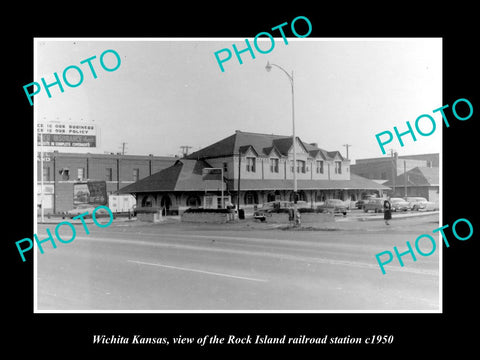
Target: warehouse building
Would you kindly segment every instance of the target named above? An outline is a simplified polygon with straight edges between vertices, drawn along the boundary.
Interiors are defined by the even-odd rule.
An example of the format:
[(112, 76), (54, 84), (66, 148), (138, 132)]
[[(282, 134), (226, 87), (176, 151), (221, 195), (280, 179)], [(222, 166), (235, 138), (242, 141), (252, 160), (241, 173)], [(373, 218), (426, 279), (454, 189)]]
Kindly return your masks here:
[(357, 159), (355, 164), (350, 166), (353, 173), (380, 183), (393, 189), (387, 194), (396, 197), (401, 197), (405, 196), (405, 188), (408, 188), (407, 195), (423, 197), (433, 202), (439, 202), (439, 179), (440, 175), (439, 162), (439, 154), (437, 153), (398, 156), (396, 152), (389, 157), (382, 157), (361, 159)]

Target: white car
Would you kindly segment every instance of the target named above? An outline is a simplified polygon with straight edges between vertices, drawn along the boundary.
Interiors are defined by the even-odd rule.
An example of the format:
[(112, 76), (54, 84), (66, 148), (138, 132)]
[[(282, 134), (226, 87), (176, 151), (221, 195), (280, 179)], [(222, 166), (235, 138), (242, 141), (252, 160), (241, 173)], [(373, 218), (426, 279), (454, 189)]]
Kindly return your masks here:
[(411, 207), (410, 202), (407, 201), (402, 198), (390, 198), (390, 202), (392, 207), (392, 211), (406, 211), (411, 209)]
[[(68, 217), (72, 218), (83, 213), (88, 212), (88, 215), (84, 217), (91, 217), (93, 212), (95, 208), (99, 206), (100, 205), (86, 204), (80, 204), (75, 208), (67, 211), (66, 214)], [(96, 217), (110, 216), (110, 215), (107, 210), (106, 210), (102, 208), (98, 210), (97, 210), (95, 214)]]
[(432, 211), (436, 209), (436, 207), (435, 203), (428, 201), (426, 198), (422, 197), (407, 197), (406, 199), (410, 204), (412, 211)]

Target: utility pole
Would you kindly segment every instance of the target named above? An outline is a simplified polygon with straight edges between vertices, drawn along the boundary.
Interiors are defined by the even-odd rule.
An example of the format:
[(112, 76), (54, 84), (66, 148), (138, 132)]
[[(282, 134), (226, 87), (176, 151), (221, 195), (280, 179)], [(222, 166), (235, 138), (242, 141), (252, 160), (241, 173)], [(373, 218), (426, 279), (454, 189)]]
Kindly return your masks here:
[(391, 158), (392, 166), (392, 179), (393, 191), (393, 195), (391, 196), (395, 196), (396, 190), (396, 178), (397, 170), (396, 172), (397, 162), (397, 155), (396, 151), (394, 154), (394, 149), (390, 149)]
[(188, 150), (193, 147), (191, 146), (180, 146), (180, 147), (182, 150), (183, 157), (186, 157), (188, 154)]
[(350, 144), (344, 144), (342, 145), (346, 147), (346, 157), (348, 161), (349, 159), (349, 147), (353, 145)]
[(44, 132), (43, 128), (41, 133), (40, 134), (41, 147), (40, 145), (41, 152), (40, 156), (41, 178), (41, 222), (44, 223), (44, 165), (43, 161), (44, 157), (44, 140), (43, 136)]
[(120, 154), (125, 155), (125, 151), (127, 143), (125, 142), (120, 143), (122, 144), (122, 153)]
[(237, 192), (237, 214), (239, 220), (240, 218), (240, 184), (241, 176), (240, 178), (241, 170), (241, 155), (239, 151), (238, 156), (238, 173)]

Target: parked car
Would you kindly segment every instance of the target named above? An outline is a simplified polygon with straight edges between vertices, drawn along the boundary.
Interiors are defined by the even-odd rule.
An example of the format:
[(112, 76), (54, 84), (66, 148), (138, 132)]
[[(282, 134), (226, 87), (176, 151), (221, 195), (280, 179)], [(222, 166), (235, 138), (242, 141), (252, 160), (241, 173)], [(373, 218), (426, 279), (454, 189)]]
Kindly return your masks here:
[[(287, 201), (271, 201), (273, 202), (268, 202), (263, 204), (262, 207), (254, 212), (254, 219), (259, 219), (257, 220), (265, 221), (266, 217), (266, 213), (267, 214), (274, 212), (281, 211), (281, 209), (288, 209), (292, 207), (293, 207), (293, 202)], [(297, 201), (297, 205), (298, 207), (298, 203)]]
[[(91, 217), (94, 209), (100, 205), (86, 204), (81, 204), (76, 207), (76, 208), (66, 211), (66, 215), (70, 218), (72, 218), (83, 213), (88, 212), (88, 215), (84, 217), (86, 218)], [(109, 212), (103, 208), (96, 210), (95, 216), (97, 217), (110, 216)]]
[[(296, 206), (297, 204), (297, 209), (306, 208), (311, 208), (309, 204), (305, 201), (301, 200), (298, 200)], [(291, 206), (293, 206), (293, 202), (291, 202)]]
[(383, 198), (372, 198), (365, 204), (363, 208), (365, 213), (371, 210), (375, 212), (375, 213), (379, 212), (383, 212), (384, 208), (383, 206), (385, 199)]
[(360, 200), (355, 203), (355, 206), (359, 209), (363, 209), (364, 205), (369, 202), (369, 200), (377, 197), (374, 195), (369, 195), (365, 196)]
[(345, 216), (347, 213), (348, 209), (344, 202), (345, 201), (343, 201), (339, 199), (327, 199), (324, 203), (324, 204), (317, 206), (317, 210), (320, 212), (337, 213), (341, 213)]
[(428, 201), (426, 198), (422, 197), (407, 197), (406, 200), (409, 201), (412, 211), (432, 211), (436, 209), (436, 207), (435, 203)]
[(406, 211), (411, 209), (411, 207), (410, 203), (402, 198), (390, 198), (390, 202), (392, 206), (392, 211)]

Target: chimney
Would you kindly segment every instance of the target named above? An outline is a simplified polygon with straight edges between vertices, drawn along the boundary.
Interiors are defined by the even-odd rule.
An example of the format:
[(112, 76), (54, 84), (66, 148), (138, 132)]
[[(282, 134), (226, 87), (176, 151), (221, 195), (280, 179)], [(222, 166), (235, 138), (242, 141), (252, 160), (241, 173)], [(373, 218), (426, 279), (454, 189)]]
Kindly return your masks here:
[(318, 147), (318, 143), (314, 142), (313, 142), (309, 144), (316, 147)]

